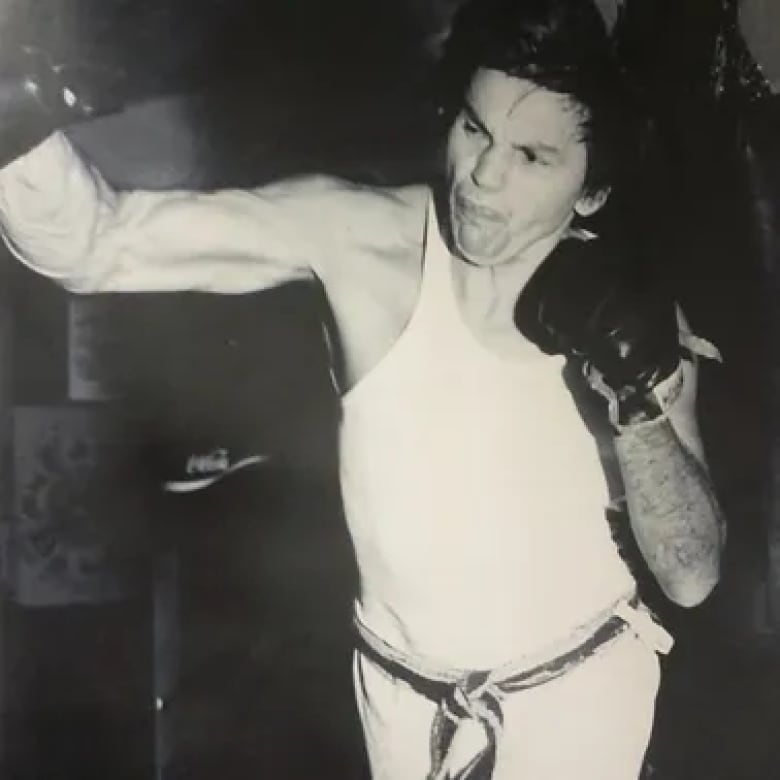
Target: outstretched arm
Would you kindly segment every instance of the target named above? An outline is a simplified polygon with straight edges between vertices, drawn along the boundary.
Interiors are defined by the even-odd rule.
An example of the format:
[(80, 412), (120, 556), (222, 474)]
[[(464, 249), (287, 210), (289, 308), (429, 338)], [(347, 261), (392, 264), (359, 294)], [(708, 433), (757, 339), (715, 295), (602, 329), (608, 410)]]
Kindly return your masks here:
[(324, 177), (289, 181), (253, 191), (225, 191), (211, 194), (179, 191), (118, 193), (111, 188), (96, 168), (80, 157), (63, 133), (55, 130), (120, 108), (124, 92), (120, 75), (90, 65), (54, 65), (44, 53), (21, 48), (11, 71), (0, 74), (0, 174), (0, 228), (12, 252), (27, 265), (75, 292), (196, 290), (230, 293), (258, 290), (310, 276), (322, 257), (333, 256), (327, 245), (336, 225), (348, 229), (343, 216), (334, 219), (349, 191), (343, 184)]
[(254, 190), (227, 190), (214, 193), (181, 192), (115, 192), (96, 169), (80, 157), (63, 133), (55, 133), (26, 155), (0, 170), (0, 218), (6, 240), (13, 253), (27, 265), (76, 292), (195, 290), (234, 293), (263, 289), (311, 276), (321, 257), (327, 256), (334, 224), (344, 221), (335, 217), (346, 190), (343, 185), (325, 177), (292, 180)]

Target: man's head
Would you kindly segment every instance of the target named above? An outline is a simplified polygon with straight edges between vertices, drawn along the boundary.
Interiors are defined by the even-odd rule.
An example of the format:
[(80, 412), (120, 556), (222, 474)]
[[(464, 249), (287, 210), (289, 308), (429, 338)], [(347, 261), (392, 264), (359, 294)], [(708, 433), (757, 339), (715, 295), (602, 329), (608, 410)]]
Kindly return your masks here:
[(604, 204), (625, 139), (619, 120), (620, 82), (601, 15), (588, 0), (469, 0), (456, 17), (441, 67), (440, 96), (443, 118), (449, 127), (446, 169), (448, 215), (454, 248), (467, 260), (478, 265), (493, 265), (511, 260), (539, 246), (550, 251), (575, 214), (588, 217)]

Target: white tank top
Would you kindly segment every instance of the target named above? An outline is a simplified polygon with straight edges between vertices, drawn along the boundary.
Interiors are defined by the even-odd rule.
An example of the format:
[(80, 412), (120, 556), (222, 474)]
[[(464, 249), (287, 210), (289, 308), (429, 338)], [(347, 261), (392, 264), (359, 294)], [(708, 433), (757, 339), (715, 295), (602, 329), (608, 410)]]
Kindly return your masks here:
[(364, 622), (391, 644), (453, 666), (484, 667), (516, 658), (559, 638), (633, 588), (633, 581), (614, 544), (604, 512), (610, 498), (595, 441), (586, 428), (562, 377), (563, 357), (542, 355), (522, 363), (494, 354), (481, 345), (461, 317), (454, 294), (450, 255), (441, 237), (433, 208), (429, 208), (422, 286), (416, 310), (402, 335), (381, 362), (344, 396), (340, 444), (340, 476), (346, 519), (354, 542), (361, 579), (360, 611)]

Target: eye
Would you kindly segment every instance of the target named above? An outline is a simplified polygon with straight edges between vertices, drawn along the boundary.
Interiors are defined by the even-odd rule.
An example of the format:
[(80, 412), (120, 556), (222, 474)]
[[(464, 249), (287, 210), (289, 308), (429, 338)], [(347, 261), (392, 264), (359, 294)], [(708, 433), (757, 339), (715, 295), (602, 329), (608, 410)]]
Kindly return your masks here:
[(515, 147), (516, 152), (521, 155), (521, 156), (526, 162), (534, 164), (538, 163), (540, 164), (544, 164), (543, 160), (533, 148), (526, 146)]
[(464, 116), (462, 122), (464, 132), (468, 135), (475, 135), (481, 133), (481, 128), (472, 120), (468, 116)]

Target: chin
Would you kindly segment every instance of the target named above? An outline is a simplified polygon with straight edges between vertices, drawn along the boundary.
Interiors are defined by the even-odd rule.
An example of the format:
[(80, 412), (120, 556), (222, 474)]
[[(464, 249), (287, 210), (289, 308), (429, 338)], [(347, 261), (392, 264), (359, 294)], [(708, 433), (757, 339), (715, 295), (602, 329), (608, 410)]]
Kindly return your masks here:
[(453, 243), (458, 255), (467, 262), (473, 265), (488, 267), (502, 264), (508, 261), (511, 256), (509, 242), (503, 239), (486, 242), (472, 242), (462, 235), (462, 231), (456, 225), (453, 231)]
[(470, 265), (478, 267), (487, 268), (498, 266), (507, 262), (508, 258), (498, 255), (489, 255), (479, 254), (471, 252), (471, 253), (459, 248), (458, 255), (462, 260)]

